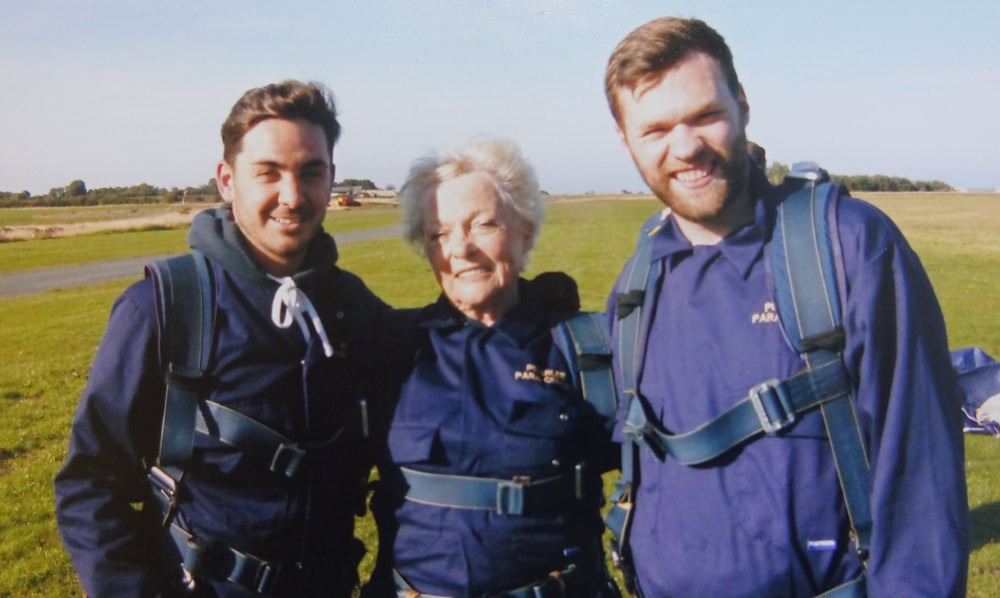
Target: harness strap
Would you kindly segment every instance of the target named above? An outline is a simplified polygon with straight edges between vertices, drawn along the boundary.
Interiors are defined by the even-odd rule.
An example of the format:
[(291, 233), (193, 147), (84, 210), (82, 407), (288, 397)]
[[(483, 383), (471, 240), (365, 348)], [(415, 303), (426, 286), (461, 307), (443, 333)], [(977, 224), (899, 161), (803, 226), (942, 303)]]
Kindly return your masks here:
[[(573, 596), (585, 595), (584, 592), (596, 592), (595, 588), (587, 588), (579, 587), (582, 583), (582, 575), (575, 564), (571, 564), (565, 569), (551, 572), (544, 578), (516, 588), (493, 594), (484, 595), (483, 598), (561, 598)], [(397, 598), (449, 598), (440, 596), (422, 593), (412, 587), (398, 571), (393, 569), (393, 578), (397, 589), (396, 594)]]
[(198, 398), (207, 385), (206, 375), (211, 355), (214, 304), (213, 297), (214, 287), (206, 258), (198, 250), (186, 254), (151, 264), (146, 271), (155, 278), (162, 334), (161, 346), (168, 359), (166, 379), (166, 395), (159, 451), (156, 461), (159, 466), (165, 468), (178, 467), (188, 462), (192, 454)]
[(638, 443), (648, 447), (662, 461), (668, 454), (683, 465), (696, 465), (712, 460), (741, 443), (762, 433), (773, 434), (793, 424), (798, 414), (838, 398), (850, 396), (850, 383), (839, 361), (825, 364), (815, 369), (807, 369), (784, 381), (772, 380), (761, 383), (750, 390), (748, 396), (715, 418), (684, 434), (673, 435), (666, 432), (651, 414), (647, 413), (645, 402), (640, 399), (633, 400), (623, 430), (625, 434)]
[(573, 474), (564, 474), (539, 480), (533, 480), (527, 477), (516, 477), (508, 479), (483, 478), (422, 472), (406, 468), (400, 468), (408, 487), (404, 498), (411, 501), (434, 506), (469, 509), (493, 510), (502, 515), (521, 515), (557, 507), (569, 501), (582, 499), (583, 463), (576, 465)]
[[(210, 436), (237, 448), (269, 464), (270, 470), (290, 478), (294, 476), (306, 452), (305, 447), (265, 425), (232, 409), (215, 402), (204, 400), (209, 418), (201, 411), (197, 412), (196, 427), (197, 432)], [(342, 427), (332, 440), (344, 433)]]
[(563, 348), (570, 366), (573, 379), (579, 381), (580, 391), (585, 400), (592, 405), (603, 420), (605, 431), (610, 434), (614, 427), (617, 407), (617, 393), (612, 368), (612, 355), (600, 319), (604, 315), (592, 312), (581, 312), (563, 322), (553, 329), (556, 334), (557, 344)]
[(295, 590), (301, 583), (303, 566), (302, 562), (279, 562), (269, 561), (248, 553), (243, 552), (216, 542), (202, 541), (175, 524), (170, 526), (170, 534), (179, 551), (186, 571), (194, 578), (209, 578), (225, 580), (264, 595)]
[[(772, 244), (771, 266), (775, 272), (785, 272), (785, 277), (775, 275), (775, 298), (787, 335), (811, 368), (844, 367), (841, 353), (843, 343), (831, 345), (823, 342), (843, 338), (841, 303), (837, 288), (839, 249), (837, 236), (832, 233), (830, 223), (835, 221), (839, 188), (831, 184), (818, 185), (813, 180), (792, 194), (778, 206), (778, 223)], [(847, 398), (821, 406), (851, 527), (855, 548), (863, 565), (867, 563), (873, 526), (870, 502), (872, 484), (870, 466), (860, 425), (853, 402)]]

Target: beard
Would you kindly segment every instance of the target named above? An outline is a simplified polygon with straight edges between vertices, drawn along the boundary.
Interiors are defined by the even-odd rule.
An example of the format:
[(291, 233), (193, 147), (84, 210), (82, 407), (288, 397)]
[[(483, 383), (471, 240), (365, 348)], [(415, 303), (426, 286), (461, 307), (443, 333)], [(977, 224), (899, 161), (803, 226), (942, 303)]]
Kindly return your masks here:
[(693, 223), (708, 225), (725, 222), (732, 209), (742, 200), (749, 183), (749, 156), (747, 149), (745, 133), (741, 133), (723, 153), (707, 146), (694, 162), (713, 164), (713, 180), (707, 186), (697, 189), (686, 189), (662, 170), (658, 169), (650, 173), (645, 172), (641, 173), (652, 191), (676, 216)]

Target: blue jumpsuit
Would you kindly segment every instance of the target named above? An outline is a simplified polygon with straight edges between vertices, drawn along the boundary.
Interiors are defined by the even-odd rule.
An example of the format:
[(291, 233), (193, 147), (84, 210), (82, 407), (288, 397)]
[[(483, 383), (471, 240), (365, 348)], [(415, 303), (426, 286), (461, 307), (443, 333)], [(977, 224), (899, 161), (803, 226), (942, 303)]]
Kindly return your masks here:
[[(583, 570), (593, 597), (602, 579), (600, 503), (602, 492), (601, 472), (613, 466), (615, 452), (596, 412), (566, 378), (567, 360), (553, 341), (552, 327), (560, 320), (545, 309), (521, 281), (521, 302), (490, 328), (463, 317), (444, 297), (421, 312), (418, 318), (418, 346), (413, 368), (402, 390), (389, 431), (388, 462), (380, 465), (382, 481), (373, 501), (383, 547), (374, 580), (386, 587), (390, 564), (410, 586), (422, 593), (443, 596), (482, 596), (527, 585), (575, 563)], [(500, 514), (494, 510), (440, 507), (403, 499), (407, 486), (400, 477), (400, 467), (433, 473), (508, 479), (523, 475), (538, 480), (572, 472), (577, 464), (582, 464), (582, 501), (571, 497), (549, 507), (520, 515)]]
[[(837, 219), (846, 283), (844, 318), (846, 345), (844, 355), (872, 467), (873, 485), (871, 499), (874, 528), (866, 579), (872, 596), (949, 596), (964, 593), (969, 544), (959, 389), (950, 363), (942, 313), (920, 262), (894, 224), (871, 204), (843, 197)], [(821, 413), (814, 409), (785, 432), (751, 441), (702, 466), (686, 467), (671, 459), (659, 463), (648, 450), (640, 450), (638, 491), (630, 540), (639, 585), (647, 598), (669, 596), (811, 596), (853, 579), (861, 572), (861, 563), (850, 545), (848, 521)], [(754, 176), (756, 221), (730, 234), (716, 246), (692, 246), (670, 219), (654, 238), (651, 259), (663, 261), (665, 274), (657, 283), (657, 294), (638, 386), (662, 425), (673, 434), (690, 431), (744, 398), (751, 387), (770, 378), (784, 379), (805, 366), (786, 340), (774, 306), (773, 285), (765, 262), (774, 222), (774, 190), (758, 170)], [(613, 292), (608, 316), (617, 339)]]
[[(389, 310), (354, 276), (335, 267), (336, 249), (332, 238), (322, 233), (312, 244), (304, 269), (294, 276), (299, 287), (314, 303), (334, 346), (346, 343), (344, 355), (326, 356), (315, 333), (309, 343), (297, 326), (281, 329), (271, 322), (271, 305), (278, 283), (267, 278), (248, 256), (227, 209), (199, 214), (192, 227), (190, 242), (207, 256), (216, 281), (217, 319), (210, 399), (247, 415), (308, 447), (303, 463), (292, 478), (271, 471), (263, 461), (201, 433), (195, 436), (194, 454), (181, 485), (179, 513), (175, 521), (200, 540), (215, 542), (302, 571), (277, 586), (279, 595), (349, 596), (363, 549), (353, 535), (355, 513), (362, 511), (370, 462), (362, 437), (357, 402), (363, 397), (376, 410), (387, 394), (372, 383), (385, 377), (368, 369), (387, 353), (372, 343), (370, 332)], [(163, 528), (162, 517), (146, 477), (146, 466), (156, 458), (163, 412), (164, 378), (153, 285), (149, 278), (131, 286), (116, 301), (72, 425), (68, 454), (55, 482), (57, 523), (85, 590), (91, 596), (150, 596), (177, 593), (180, 574), (178, 557)], [(250, 589), (217, 579), (217, 570), (195, 578), (198, 590), (225, 596), (252, 596)], [(217, 560), (209, 569), (224, 566), (225, 552), (215, 552)], [(146, 502), (141, 513), (131, 505)]]

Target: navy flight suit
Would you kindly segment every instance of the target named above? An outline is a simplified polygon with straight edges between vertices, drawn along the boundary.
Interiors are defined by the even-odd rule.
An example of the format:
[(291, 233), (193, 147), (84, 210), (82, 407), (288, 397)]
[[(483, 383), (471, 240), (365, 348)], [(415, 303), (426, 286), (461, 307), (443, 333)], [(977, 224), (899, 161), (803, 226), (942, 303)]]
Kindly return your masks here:
[[(313, 241), (302, 270), (294, 276), (298, 289), (311, 299), (337, 353), (328, 358), (316, 333), (308, 342), (298, 327), (280, 328), (272, 322), (271, 307), (279, 283), (267, 277), (248, 255), (227, 207), (199, 214), (192, 225), (190, 242), (208, 257), (216, 284), (217, 316), (209, 399), (248, 416), (297, 442), (306, 454), (293, 477), (272, 471), (266, 459), (234, 448), (209, 435), (196, 433), (193, 456), (180, 485), (177, 514), (171, 521), (210, 547), (201, 571), (194, 571), (197, 595), (260, 596), (251, 588), (222, 579), (233, 566), (232, 548), (282, 567), (261, 590), (283, 596), (349, 596), (357, 580), (356, 566), (365, 550), (353, 536), (355, 515), (362, 510), (371, 463), (362, 433), (358, 401), (366, 399), (370, 410), (388, 403), (388, 390), (380, 391), (373, 383), (386, 377), (375, 370), (386, 352), (373, 344), (384, 336), (371, 333), (389, 310), (358, 278), (335, 267), (337, 254), (333, 239), (324, 232)], [(116, 302), (73, 422), (66, 461), (55, 481), (57, 524), (86, 592), (92, 596), (159, 596), (183, 593), (179, 555), (168, 537), (146, 473), (157, 454), (164, 403), (164, 371), (152, 280), (147, 279), (129, 287)]]
[[(382, 481), (373, 500), (382, 546), (370, 595), (393, 595), (390, 566), (407, 585), (423, 594), (456, 597), (494, 595), (545, 579), (552, 572), (565, 570), (574, 563), (582, 573), (573, 595), (599, 596), (603, 581), (603, 561), (598, 545), (602, 528), (599, 513), (602, 496), (601, 472), (614, 465), (615, 452), (597, 414), (566, 377), (569, 371), (565, 357), (553, 340), (552, 327), (566, 315), (550, 312), (521, 280), (520, 302), (490, 328), (461, 315), (444, 296), (420, 312), (417, 325), (418, 346), (412, 371), (402, 390), (389, 431), (388, 462), (380, 464)], [(400, 467), (431, 473), (506, 479), (525, 477), (538, 480), (572, 472), (581, 465), (583, 500), (570, 497), (554, 505), (521, 515), (501, 514), (495, 510), (446, 507), (405, 500), (406, 486), (400, 475)]]
[[(893, 223), (872, 205), (844, 196), (837, 217), (844, 276), (844, 358), (872, 471), (871, 507), (874, 527), (866, 577), (869, 596), (952, 596), (964, 594), (969, 543), (959, 387), (950, 361), (942, 313), (920, 261)], [(670, 596), (812, 596), (852, 580), (863, 570), (850, 542), (848, 520), (822, 416), (818, 409), (804, 413), (792, 427), (739, 446), (703, 466), (683, 466), (670, 457), (660, 463), (645, 449), (639, 451), (639, 483), (630, 539), (639, 584), (647, 598)], [(670, 218), (653, 238), (651, 261), (663, 261), (665, 274), (655, 285), (656, 297), (637, 388), (663, 426), (674, 435), (690, 431), (740, 401), (753, 386), (771, 378), (785, 379), (806, 366), (786, 340), (776, 310), (767, 259), (775, 218), (775, 191), (756, 168), (753, 183), (756, 219), (713, 246), (692, 246)], [(608, 316), (618, 336), (613, 292)]]

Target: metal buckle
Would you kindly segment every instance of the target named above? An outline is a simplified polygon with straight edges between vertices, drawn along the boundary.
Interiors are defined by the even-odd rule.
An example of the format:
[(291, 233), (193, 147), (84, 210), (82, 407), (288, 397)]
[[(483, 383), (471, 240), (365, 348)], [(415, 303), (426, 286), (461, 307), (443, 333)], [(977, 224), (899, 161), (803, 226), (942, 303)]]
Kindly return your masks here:
[[(780, 380), (776, 379), (770, 379), (759, 384), (750, 389), (749, 398), (763, 430), (766, 434), (773, 434), (783, 429), (796, 421), (794, 408)], [(777, 413), (777, 417), (771, 417), (768, 408)], [(767, 404), (763, 403), (765, 396), (768, 400)]]
[(262, 563), (257, 570), (252, 587), (258, 594), (269, 595), (277, 579), (281, 569), (280, 565), (273, 566), (267, 563)]
[(525, 476), (516, 476), (510, 481), (502, 481), (497, 484), (496, 505), (498, 514), (505, 515), (522, 515), (524, 511), (524, 501), (525, 493), (524, 488), (532, 483), (530, 478)]
[(286, 566), (301, 566), (301, 564), (282, 565), (281, 563), (271, 563), (261, 558), (227, 547), (228, 552), (234, 557), (232, 568), (226, 576), (228, 581), (244, 587), (264, 596), (270, 595), (274, 590), (277, 583), (282, 577)]
[(280, 444), (273, 456), (270, 466), (271, 471), (285, 475), (287, 477), (292, 477), (297, 470), (306, 452), (303, 448), (296, 444)]
[(160, 467), (154, 465), (149, 468), (148, 474), (148, 479), (152, 482), (155, 487), (168, 501), (172, 502), (176, 493), (176, 481)]

